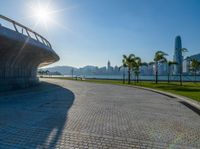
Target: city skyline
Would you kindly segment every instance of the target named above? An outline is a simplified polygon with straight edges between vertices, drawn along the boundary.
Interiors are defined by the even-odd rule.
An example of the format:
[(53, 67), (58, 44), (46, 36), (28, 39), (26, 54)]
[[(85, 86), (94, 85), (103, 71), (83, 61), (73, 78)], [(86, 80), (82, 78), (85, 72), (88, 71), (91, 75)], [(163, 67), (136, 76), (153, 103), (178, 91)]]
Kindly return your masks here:
[[(139, 1), (133, 1), (129, 0), (123, 1), (118, 0), (116, 1), (111, 0), (93, 1), (87, 0), (83, 2), (79, 0), (73, 1), (69, 0), (51, 1), (47, 0), (43, 1), (38, 0), (36, 1), (31, 0), (27, 1), (23, 0), (10, 0), (6, 1), (1, 1), (0, 4), (2, 7), (0, 13), (20, 22), (32, 28), (43, 35), (51, 42), (53, 47), (60, 56), (60, 61), (50, 66), (66, 65), (78, 67), (82, 67), (86, 65), (95, 65), (101, 67), (108, 60), (112, 61), (113, 64), (117, 65), (121, 64), (122, 55), (133, 53), (142, 58), (142, 60), (147, 62), (152, 61), (155, 51), (161, 50), (169, 54), (167, 58), (173, 60), (174, 40), (175, 36), (180, 35), (183, 43), (183, 47), (187, 48), (189, 51), (185, 56), (197, 54), (200, 52), (200, 46), (199, 42), (200, 36), (199, 32), (200, 20), (199, 21), (200, 13), (200, 1), (196, 0), (187, 1), (179, 0), (174, 1), (172, 0), (167, 1), (153, 0), (149, 1), (145, 0)], [(30, 17), (31, 13), (30, 8), (34, 8), (38, 1), (41, 3), (41, 11), (49, 2), (54, 13), (51, 15), (55, 22), (44, 23)], [(46, 21), (50, 21), (49, 17)], [(40, 17), (45, 17), (45, 15)]]

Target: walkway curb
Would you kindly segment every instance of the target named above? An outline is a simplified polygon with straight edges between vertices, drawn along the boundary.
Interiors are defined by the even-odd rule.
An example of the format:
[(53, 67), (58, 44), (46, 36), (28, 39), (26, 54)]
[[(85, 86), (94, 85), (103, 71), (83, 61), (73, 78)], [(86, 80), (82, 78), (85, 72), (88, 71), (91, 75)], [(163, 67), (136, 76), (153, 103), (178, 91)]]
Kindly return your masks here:
[(196, 101), (195, 101), (192, 99), (182, 96), (167, 92), (154, 89), (144, 87), (133, 85), (134, 86), (129, 85), (130, 87), (139, 88), (137, 89), (142, 89), (158, 93), (163, 95), (168, 96), (172, 98), (177, 98), (191, 105), (192, 106), (193, 106), (198, 109), (200, 110), (200, 102)]

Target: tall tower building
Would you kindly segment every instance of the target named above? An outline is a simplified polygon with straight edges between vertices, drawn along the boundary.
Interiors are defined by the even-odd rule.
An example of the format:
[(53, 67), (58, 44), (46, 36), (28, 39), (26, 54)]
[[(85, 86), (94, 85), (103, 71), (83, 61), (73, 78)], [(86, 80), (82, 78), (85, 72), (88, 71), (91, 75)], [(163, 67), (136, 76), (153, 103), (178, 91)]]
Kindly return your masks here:
[(107, 69), (110, 70), (111, 66), (111, 64), (109, 60), (107, 64)]
[(182, 46), (181, 37), (179, 36), (178, 35), (175, 39), (175, 46), (174, 57), (174, 61), (177, 62), (177, 65), (174, 65), (174, 67), (173, 74), (177, 75), (178, 73), (179, 75), (182, 68), (183, 59), (182, 52)]

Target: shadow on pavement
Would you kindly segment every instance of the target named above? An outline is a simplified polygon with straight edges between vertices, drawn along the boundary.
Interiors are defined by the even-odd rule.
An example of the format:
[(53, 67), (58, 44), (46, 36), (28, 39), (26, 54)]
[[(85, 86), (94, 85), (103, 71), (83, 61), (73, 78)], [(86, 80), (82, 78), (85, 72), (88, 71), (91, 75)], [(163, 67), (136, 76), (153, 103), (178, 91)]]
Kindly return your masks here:
[(4, 94), (0, 94), (0, 148), (55, 148), (60, 138), (63, 134), (63, 130), (66, 125), (69, 111), (74, 101), (75, 97), (72, 91), (57, 85), (43, 82), (38, 87), (12, 92), (8, 92)]

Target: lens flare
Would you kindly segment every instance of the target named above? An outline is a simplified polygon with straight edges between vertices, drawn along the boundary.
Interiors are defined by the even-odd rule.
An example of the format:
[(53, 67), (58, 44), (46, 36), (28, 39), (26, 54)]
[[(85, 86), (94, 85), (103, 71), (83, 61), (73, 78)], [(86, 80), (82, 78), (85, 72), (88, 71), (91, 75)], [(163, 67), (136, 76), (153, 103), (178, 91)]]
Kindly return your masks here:
[(46, 27), (50, 25), (53, 21), (54, 19), (55, 21), (54, 16), (55, 18), (54, 10), (50, 4), (51, 3), (41, 3), (41, 1), (37, 1), (37, 3), (33, 3), (30, 5), (31, 11), (30, 10), (31, 14), (31, 18), (32, 18), (36, 21), (36, 25), (44, 25)]
[[(70, 22), (66, 16), (65, 19), (66, 20), (60, 20), (60, 17), (64, 15), (62, 14), (65, 13), (68, 11), (70, 11), (76, 8), (76, 6), (70, 6), (63, 8), (59, 8), (57, 1), (47, 0), (30, 0), (27, 4), (28, 8), (26, 15), (25, 19), (29, 19), (34, 23), (32, 28), (35, 29), (37, 28), (42, 29), (44, 28), (47, 32), (48, 31), (53, 27), (54, 29), (58, 27), (68, 32), (72, 30), (71, 29), (69, 26), (68, 22)], [(69, 21), (66, 21), (67, 20)]]

